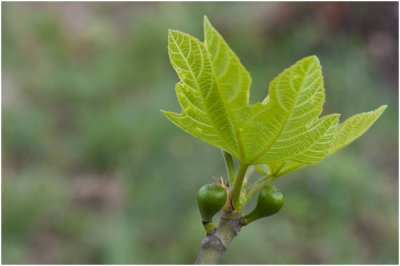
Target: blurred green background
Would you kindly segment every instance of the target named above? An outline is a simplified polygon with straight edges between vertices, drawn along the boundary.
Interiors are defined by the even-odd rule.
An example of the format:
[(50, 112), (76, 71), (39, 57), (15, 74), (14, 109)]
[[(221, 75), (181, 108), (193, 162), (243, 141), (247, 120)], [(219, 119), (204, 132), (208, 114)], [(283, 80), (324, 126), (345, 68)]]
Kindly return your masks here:
[(268, 82), (282, 70), (304, 56), (317, 54), (323, 66), (327, 97), (325, 113), (340, 112), (343, 120), (353, 114), (374, 109), (383, 104), (390, 105), (382, 117), (363, 137), (344, 150), (320, 163), (277, 180), (276, 184), (285, 195), (286, 203), (280, 214), (257, 222), (243, 229), (223, 258), (222, 263), (261, 264), (325, 264), (397, 264), (398, 260), (398, 6), (397, 2), (367, 3), (261, 3), (216, 3), (143, 2), (105, 3), (2, 3), (2, 145), (2, 263), (24, 263), (168, 264), (193, 263), (204, 235), (195, 201), (195, 194), (201, 185), (212, 182), (211, 176), (226, 176), (220, 151), (185, 134), (168, 121), (159, 110), (179, 110), (173, 87), (178, 79), (169, 63), (167, 52), (167, 29), (177, 29), (202, 38), (203, 15), (207, 15), (241, 59), (253, 77), (251, 101), (258, 101), (266, 96)]

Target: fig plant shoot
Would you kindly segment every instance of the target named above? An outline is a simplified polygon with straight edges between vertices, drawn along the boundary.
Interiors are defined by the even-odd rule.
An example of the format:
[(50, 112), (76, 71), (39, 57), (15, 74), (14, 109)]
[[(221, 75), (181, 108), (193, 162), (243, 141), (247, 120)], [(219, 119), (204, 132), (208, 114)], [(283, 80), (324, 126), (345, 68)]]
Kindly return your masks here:
[[(200, 264), (216, 264), (240, 229), (258, 219), (275, 214), (280, 210), (284, 202), (283, 196), (271, 183), (275, 180), (291, 172), (316, 163), (345, 147), (366, 132), (385, 110), (385, 104), (375, 110), (354, 115), (340, 123), (338, 113), (321, 116), (325, 99), (323, 76), (319, 60), (315, 55), (303, 58), (282, 72), (270, 82), (268, 95), (261, 101), (254, 104), (249, 104), (249, 93), (252, 77), (222, 37), (205, 16), (204, 21), (204, 41), (182, 32), (170, 30), (168, 37), (168, 50), (170, 61), (180, 80), (174, 89), (182, 109), (181, 113), (163, 111), (164, 115), (174, 124), (191, 135), (221, 150), (227, 169), (227, 178), (203, 186), (198, 192), (197, 201), (206, 235), (201, 244), (201, 249), (195, 263)], [(244, 206), (254, 196), (258, 197), (256, 207), (248, 214), (242, 213)], [(252, 173), (257, 169), (264, 176), (250, 183)], [(222, 209), (222, 213), (217, 225), (213, 223), (213, 218)]]

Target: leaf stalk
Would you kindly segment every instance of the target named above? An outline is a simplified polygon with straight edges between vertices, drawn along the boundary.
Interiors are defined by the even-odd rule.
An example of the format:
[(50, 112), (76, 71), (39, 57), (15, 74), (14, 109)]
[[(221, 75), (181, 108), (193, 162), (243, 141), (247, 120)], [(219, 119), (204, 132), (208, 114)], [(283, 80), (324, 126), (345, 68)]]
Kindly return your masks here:
[(235, 173), (235, 167), (233, 161), (232, 155), (228, 153), (227, 152), (222, 150), (223, 157), (224, 159), (227, 172), (230, 185), (231, 185), (234, 183)]
[(240, 195), (243, 183), (244, 177), (246, 173), (248, 166), (247, 164), (240, 163), (235, 179), (233, 188), (231, 192), (231, 198), (234, 210), (240, 210), (241, 206), (240, 205)]

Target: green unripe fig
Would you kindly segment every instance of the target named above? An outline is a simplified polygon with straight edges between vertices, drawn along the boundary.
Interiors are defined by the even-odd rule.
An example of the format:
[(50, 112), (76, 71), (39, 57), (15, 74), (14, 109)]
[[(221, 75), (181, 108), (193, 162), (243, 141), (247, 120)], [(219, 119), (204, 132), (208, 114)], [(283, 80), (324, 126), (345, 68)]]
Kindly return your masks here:
[(253, 211), (247, 215), (242, 218), (242, 225), (246, 225), (255, 220), (265, 217), (270, 216), (278, 212), (282, 207), (284, 203), (284, 198), (281, 192), (278, 191), (275, 186), (270, 185), (266, 185), (260, 192), (258, 197), (257, 204)]
[(222, 185), (214, 183), (215, 184), (207, 184), (201, 187), (198, 192), (197, 197), (197, 202), (200, 213), (203, 223), (203, 224), (212, 222), (212, 217), (225, 205), (227, 198), (227, 194), (224, 187)]

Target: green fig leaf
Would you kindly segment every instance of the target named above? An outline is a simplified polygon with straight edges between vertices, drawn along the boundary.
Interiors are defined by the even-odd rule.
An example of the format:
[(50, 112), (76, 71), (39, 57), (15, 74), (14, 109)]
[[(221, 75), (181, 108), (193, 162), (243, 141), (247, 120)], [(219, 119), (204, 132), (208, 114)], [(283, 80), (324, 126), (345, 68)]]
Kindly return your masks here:
[(178, 100), (182, 109), (181, 113), (163, 111), (167, 118), (184, 131), (201, 140), (231, 154), (243, 164), (266, 164), (271, 174), (278, 174), (294, 170), (317, 162), (346, 146), (359, 137), (378, 119), (386, 107), (383, 106), (374, 111), (353, 116), (339, 125), (339, 113), (320, 117), (325, 99), (325, 92), (321, 65), (317, 56), (310, 56), (300, 60), (273, 79), (269, 87), (269, 94), (263, 101), (249, 105), (249, 93), (251, 82), (251, 77), (236, 55), (206, 17), (204, 23), (204, 43), (185, 33), (170, 30), (168, 38), (168, 50), (171, 63), (180, 79), (175, 88)]

